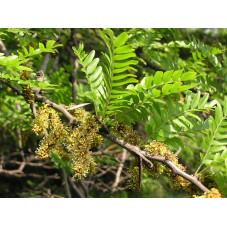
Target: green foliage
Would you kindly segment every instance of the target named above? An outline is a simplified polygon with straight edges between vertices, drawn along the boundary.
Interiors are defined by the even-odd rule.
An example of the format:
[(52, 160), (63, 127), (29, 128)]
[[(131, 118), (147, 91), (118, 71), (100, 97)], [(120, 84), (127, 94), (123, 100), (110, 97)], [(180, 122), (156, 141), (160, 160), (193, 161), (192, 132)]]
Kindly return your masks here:
[(222, 65), (218, 59), (219, 58), (215, 55), (219, 55), (222, 54), (226, 52), (226, 48), (224, 49), (220, 49), (216, 47), (210, 47), (202, 42), (193, 37), (193, 42), (190, 43), (190, 49), (192, 53), (192, 56), (195, 61), (200, 61), (202, 62), (207, 59), (215, 68), (220, 75), (222, 77), (226, 79), (226, 69), (222, 67)]
[[(207, 133), (207, 137), (205, 137), (203, 141), (204, 143), (204, 147), (206, 151), (206, 154), (204, 155), (202, 163), (204, 163), (208, 166), (213, 163), (222, 162), (227, 162), (227, 148), (226, 150), (227, 141), (226, 128), (227, 124), (226, 120), (227, 116), (227, 99), (225, 96), (224, 108), (223, 110), (221, 106), (218, 102), (217, 107), (215, 107), (215, 117), (210, 116), (209, 120), (210, 125), (210, 129)], [(226, 167), (226, 174), (227, 172), (227, 165)]]
[(205, 129), (209, 128), (208, 120), (203, 120), (195, 113), (200, 112), (205, 112), (209, 109), (211, 109), (214, 103), (207, 104), (207, 101), (209, 97), (209, 94), (204, 95), (201, 99), (200, 92), (199, 92), (192, 97), (193, 93), (187, 93), (182, 104), (178, 95), (172, 96), (176, 100), (171, 99), (171, 96), (167, 97), (165, 100), (166, 103), (163, 105), (157, 102), (153, 102), (152, 108), (150, 108), (152, 115), (148, 117), (148, 121), (145, 126), (146, 133), (152, 137), (152, 139), (163, 141), (177, 150), (179, 146), (183, 147), (181, 139), (179, 139), (179, 136), (185, 136), (189, 138), (192, 138), (190, 134), (195, 133), (201, 132)]
[[(29, 107), (22, 97), (15, 97), (11, 95), (13, 94), (8, 94), (5, 92), (1, 92), (1, 97), (0, 101), (1, 105), (0, 118), (0, 126), (6, 125), (10, 128), (14, 130), (19, 127), (22, 131), (30, 130), (31, 128), (30, 124), (31, 124), (32, 119), (31, 114)], [(17, 106), (19, 102), (20, 104), (20, 108), (19, 110)], [(2, 100), (4, 100), (4, 103), (2, 103)]]
[(24, 63), (30, 60), (30, 58), (40, 54), (43, 53), (47, 52), (54, 53), (56, 47), (63, 46), (59, 44), (58, 45), (54, 45), (55, 41), (51, 40), (47, 42), (46, 47), (41, 43), (39, 43), (39, 48), (35, 50), (34, 49), (34, 48), (30, 46), (28, 51), (24, 46), (23, 49), (24, 53), (18, 51), (19, 55), (15, 55), (7, 56), (7, 57), (0, 53), (0, 69), (4, 69), (5, 73), (0, 72), (0, 80), (1, 78), (7, 81), (11, 81), (15, 84), (28, 85), (31, 87), (38, 87), (42, 89), (54, 89), (51, 87), (55, 86), (47, 83), (41, 82), (34, 80), (26, 80), (26, 81), (21, 79), (20, 76), (19, 72), (23, 70), (24, 71), (33, 71), (31, 68), (23, 66)]
[[(227, 174), (227, 137), (226, 133), (227, 123), (227, 97), (225, 96), (223, 109), (219, 103), (218, 103), (216, 108), (215, 106), (215, 115), (214, 117), (210, 116), (209, 121), (210, 129), (206, 131), (206, 137), (203, 137), (203, 146), (205, 150), (205, 154), (201, 154), (201, 164), (198, 168), (196, 172), (199, 172), (200, 168), (204, 164), (209, 168), (213, 169), (214, 176), (219, 179), (218, 182), (220, 182), (222, 177), (222, 179), (223, 183), (225, 178), (226, 180)], [(225, 189), (225, 194), (227, 190), (226, 185), (227, 184), (220, 184), (220, 187), (224, 187)]]
[[(202, 176), (207, 170), (217, 184), (222, 193), (226, 196), (227, 192), (227, 93), (226, 85), (227, 81), (226, 37), (221, 29), (216, 32), (211, 29), (209, 35), (205, 29), (111, 29), (75, 29), (73, 34), (72, 29), (0, 29), (0, 38), (8, 48), (9, 56), (0, 53), (0, 80), (8, 83), (20, 89), (22, 85), (28, 85), (46, 90), (44, 96), (56, 103), (68, 107), (72, 102), (72, 77), (74, 68), (73, 64), (76, 57), (80, 66), (77, 70), (76, 80), (77, 104), (86, 102), (94, 104), (86, 107), (89, 112), (99, 115), (101, 120), (112, 130), (115, 121), (126, 123), (137, 129), (143, 138), (143, 146), (154, 140), (161, 141), (168, 146), (171, 151), (179, 153), (179, 162), (189, 166), (189, 173)], [(1, 83), (0, 104), (0, 130), (6, 127), (11, 131), (19, 128), (24, 132), (30, 128), (32, 117), (29, 107), (22, 97), (16, 97), (15, 93)], [(166, 178), (155, 180), (145, 175), (142, 184), (143, 196), (148, 197), (152, 195), (156, 197), (171, 197), (170, 192), (165, 192), (168, 187)], [(35, 74), (41, 64), (44, 53), (50, 53), (51, 59), (47, 67), (45, 78), (43, 82), (36, 81)], [(97, 164), (102, 167), (107, 165), (117, 167), (119, 163), (115, 156), (104, 154), (93, 156)], [(64, 160), (58, 153), (52, 153), (51, 160), (56, 169), (65, 168), (70, 175), (70, 162)], [(21, 80), (21, 71), (31, 72), (31, 77), (27, 80)], [(128, 191), (119, 195), (121, 197), (131, 197), (136, 196)], [(26, 181), (29, 186), (33, 188), (33, 181)], [(104, 143), (103, 150), (112, 144)], [(56, 46), (55, 42), (56, 36), (60, 37)], [(62, 46), (58, 55), (56, 48)], [(114, 181), (106, 177), (103, 181)], [(17, 103), (21, 104), (19, 110)]]
[(112, 116), (114, 113), (113, 109), (120, 107), (122, 102), (128, 102), (127, 98), (126, 100), (122, 99), (119, 101), (118, 97), (124, 96), (132, 93), (128, 90), (123, 89), (126, 85), (138, 82), (135, 75), (127, 72), (134, 69), (131, 65), (136, 65), (138, 61), (131, 59), (135, 57), (134, 49), (129, 45), (125, 45), (128, 38), (127, 32), (121, 33), (118, 37), (114, 38), (114, 35), (111, 29), (107, 29), (103, 31), (100, 30), (99, 33), (106, 45), (108, 49), (108, 54), (102, 52), (101, 63), (99, 58), (94, 59), (95, 51), (91, 51), (88, 55), (83, 51), (84, 47), (82, 43), (77, 50), (74, 46), (73, 50), (80, 60), (78, 62), (83, 66), (83, 70), (86, 74), (86, 76), (91, 87), (93, 98), (96, 101), (95, 104), (97, 114), (101, 115), (104, 120), (104, 116), (108, 117)]

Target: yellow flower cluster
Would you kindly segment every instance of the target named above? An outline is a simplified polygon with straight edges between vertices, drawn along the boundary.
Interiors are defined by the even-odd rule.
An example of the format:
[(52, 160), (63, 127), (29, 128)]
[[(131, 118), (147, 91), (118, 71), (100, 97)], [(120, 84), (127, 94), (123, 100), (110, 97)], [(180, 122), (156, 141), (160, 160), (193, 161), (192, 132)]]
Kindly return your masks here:
[(56, 131), (51, 131), (49, 135), (48, 133), (47, 136), (43, 138), (43, 139), (40, 143), (40, 145), (36, 152), (37, 157), (41, 159), (43, 159), (48, 158), (50, 154), (54, 152), (58, 153), (62, 150), (62, 146), (64, 142), (65, 138), (67, 134), (68, 133), (64, 130), (59, 131), (59, 133), (56, 133)]
[(135, 131), (131, 128), (132, 127), (127, 125), (123, 122), (115, 122), (114, 127), (114, 131), (116, 135), (121, 137), (124, 141), (130, 144), (137, 146), (141, 143), (141, 140), (137, 131)]
[(155, 141), (153, 141), (148, 145), (146, 145), (145, 150), (145, 151), (153, 156), (159, 156), (173, 159), (177, 159), (176, 158), (171, 151), (169, 151), (165, 145), (163, 143)]
[(57, 151), (58, 150), (54, 149), (55, 147), (53, 141), (54, 140), (51, 140), (52, 135), (47, 135), (49, 136), (45, 138), (40, 142), (39, 147), (36, 151), (36, 157), (41, 159), (45, 159), (49, 157), (49, 156), (53, 151)]
[(186, 192), (189, 197), (195, 197), (195, 195), (197, 196), (201, 196), (203, 193), (204, 192), (197, 187), (197, 186), (190, 182), (183, 188), (185, 192)]
[(23, 92), (24, 98), (28, 104), (30, 104), (34, 102), (34, 95), (32, 91), (32, 88), (28, 85), (24, 85), (22, 86), (23, 88)]
[(69, 161), (70, 160), (70, 156), (66, 151), (62, 150), (59, 152), (59, 156), (65, 161)]
[(130, 174), (130, 177), (128, 181), (129, 187), (129, 188), (134, 191), (138, 191), (140, 190), (139, 173), (138, 161), (134, 160), (131, 164), (128, 169), (128, 173)]
[(94, 173), (96, 164), (90, 154), (91, 153), (89, 150), (94, 140), (94, 137), (97, 131), (99, 130), (100, 126), (96, 121), (95, 117), (91, 116), (86, 116), (83, 120), (80, 126), (72, 131), (67, 138), (65, 142), (66, 144), (66, 148), (71, 152), (72, 166), (73, 174), (75, 178), (79, 179), (85, 176), (89, 173)]
[(67, 137), (68, 133), (64, 128), (62, 123), (59, 117), (55, 111), (51, 108), (47, 107), (47, 105), (43, 105), (45, 106), (40, 107), (38, 111), (37, 112), (37, 116), (33, 121), (32, 126), (33, 126), (32, 130), (36, 135), (40, 135), (44, 134), (44, 138), (43, 139), (40, 143), (40, 145), (36, 152), (37, 157), (41, 158), (39, 159), (44, 159), (48, 157), (51, 153), (55, 151), (55, 152), (59, 153), (66, 137)]
[[(31, 72), (29, 71), (24, 71), (24, 70), (20, 72), (21, 76), (20, 76), (22, 80), (28, 80), (30, 78)], [(28, 61), (22, 64), (22, 65), (26, 67), (31, 68), (31, 62)]]
[[(155, 141), (153, 141), (153, 142), (146, 146), (145, 151), (153, 156), (159, 156), (167, 158), (181, 170), (184, 171), (187, 169), (180, 164), (179, 165), (177, 157), (170, 151), (167, 148), (163, 143)], [(167, 169), (167, 175), (172, 183), (174, 188), (178, 189), (187, 187), (190, 183), (190, 182), (186, 180), (182, 177), (177, 175), (178, 176), (174, 176), (171, 169)]]
[(218, 188), (218, 186), (213, 177), (211, 172), (210, 172), (206, 170), (205, 171), (201, 171), (203, 172), (199, 174), (199, 180), (202, 181), (205, 186), (209, 188)]
[(30, 72), (28, 71), (21, 71), (20, 74), (20, 78), (23, 80), (28, 80), (30, 77)]
[(167, 172), (167, 176), (168, 176), (170, 181), (175, 189), (178, 190), (182, 188), (183, 189), (186, 191), (187, 191), (186, 187), (187, 189), (189, 185), (192, 185), (189, 181), (178, 175), (174, 176), (171, 170), (168, 169)]
[(37, 135), (41, 135), (45, 133), (47, 133), (47, 129), (49, 128), (51, 119), (50, 118), (50, 113), (52, 113), (51, 117), (52, 116), (54, 116), (55, 112), (53, 109), (48, 107), (48, 105), (44, 105), (38, 109), (36, 118), (33, 120), (32, 125), (32, 131)]
[(153, 166), (151, 169), (149, 165), (148, 167), (146, 163), (143, 163), (143, 168), (144, 172), (151, 176), (155, 178), (159, 176), (163, 173), (163, 167), (159, 162), (153, 161), (152, 160)]
[(91, 145), (91, 147), (99, 148), (103, 143), (103, 139), (102, 136), (96, 133), (95, 133), (93, 137), (93, 141)]
[(222, 196), (218, 189), (214, 188), (210, 188), (212, 189), (210, 190), (202, 195), (203, 196), (196, 197), (195, 195), (195, 198), (222, 198)]
[[(199, 179), (206, 187), (211, 188), (211, 192), (203, 194), (204, 193), (193, 184), (191, 182), (185, 189), (185, 190), (190, 197), (207, 198), (209, 198), (205, 196), (214, 196), (216, 195), (212, 193), (214, 192), (218, 192), (218, 186), (213, 177), (211, 173), (207, 171), (203, 171), (203, 173), (199, 174)], [(215, 196), (214, 198), (216, 198)], [(217, 194), (218, 196), (218, 193)]]
[[(76, 108), (78, 109), (71, 110), (69, 111), (71, 115), (75, 117), (78, 121), (83, 121), (87, 115), (84, 109), (80, 108)], [(75, 105), (76, 104), (72, 104), (68, 107), (71, 107)]]
[[(77, 109), (73, 111), (76, 118), (81, 121), (81, 125), (77, 128), (75, 128), (69, 132), (65, 130), (61, 121), (59, 117), (54, 110), (50, 108), (46, 105), (43, 105), (37, 112), (37, 116), (34, 120), (32, 124), (33, 128), (33, 132), (37, 135), (44, 135), (43, 139), (40, 143), (40, 145), (36, 152), (37, 156), (42, 159), (47, 158), (53, 152), (57, 152), (63, 159), (67, 161), (71, 160), (71, 165), (74, 177), (79, 179), (87, 175), (86, 174), (95, 172), (95, 168), (96, 164), (93, 159), (91, 155), (89, 150), (92, 145), (100, 146), (103, 138), (99, 135), (97, 133), (101, 125), (98, 124), (94, 116), (88, 116), (85, 111), (81, 109)], [(66, 151), (62, 149), (65, 147)], [(66, 153), (70, 151), (70, 154)]]
[[(34, 95), (32, 91), (32, 88), (28, 85), (22, 85), (23, 90), (24, 98), (26, 101), (26, 102), (30, 104), (34, 102)], [(31, 72), (29, 71), (21, 71), (20, 74), (21, 79), (24, 80), (28, 80), (30, 78)], [(27, 67), (31, 67), (31, 66), (30, 62), (25, 62), (23, 65)]]

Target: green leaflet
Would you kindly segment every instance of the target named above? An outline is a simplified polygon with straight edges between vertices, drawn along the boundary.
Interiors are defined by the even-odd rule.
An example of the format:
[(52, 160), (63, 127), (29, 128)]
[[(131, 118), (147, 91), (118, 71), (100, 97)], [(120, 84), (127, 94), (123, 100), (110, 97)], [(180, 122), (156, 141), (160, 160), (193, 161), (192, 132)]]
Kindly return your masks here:
[(200, 108), (204, 106), (206, 104), (209, 97), (209, 94), (205, 94), (201, 100), (200, 100), (198, 104), (198, 108)]
[(91, 81), (95, 81), (99, 76), (100, 74), (101, 76), (102, 68), (101, 66), (98, 66), (90, 76), (91, 77), (89, 77)]
[(128, 60), (130, 61), (126, 61), (118, 62), (114, 63), (114, 68), (118, 69), (121, 68), (131, 65), (137, 65), (138, 63), (138, 61), (134, 60)]
[(153, 90), (152, 88), (152, 93), (155, 98), (159, 97), (161, 92), (161, 91), (156, 89), (155, 87)]
[(169, 84), (165, 84), (162, 88), (162, 92), (164, 95), (168, 94), (171, 87), (171, 85)]
[(136, 71), (136, 69), (130, 66), (125, 66), (127, 67), (123, 67), (118, 69), (114, 69), (113, 72), (115, 74), (121, 73), (127, 71), (127, 70), (131, 70)]
[(84, 67), (86, 67), (91, 63), (94, 58), (95, 54), (95, 53), (94, 49), (93, 51), (91, 51), (89, 55), (88, 55), (84, 61)]
[(163, 75), (163, 82), (167, 83), (171, 81), (172, 77), (173, 70), (172, 72), (172, 70), (170, 71), (166, 71)]
[(87, 74), (90, 74), (94, 72), (99, 62), (99, 58), (94, 59), (88, 66), (87, 69)]
[(113, 77), (113, 81), (117, 81), (128, 77), (136, 77), (136, 75), (132, 74), (119, 74), (121, 75), (117, 75)]
[(179, 71), (175, 71), (172, 76), (173, 80), (173, 81), (177, 81), (180, 77), (183, 71), (184, 70), (177, 70)]
[(129, 78), (131, 79), (127, 79), (113, 83), (112, 87), (116, 87), (131, 83), (136, 83), (139, 81), (133, 78)]
[(188, 72), (184, 73), (181, 77), (181, 81), (194, 80), (197, 78), (195, 77), (197, 73), (195, 72)]
[(199, 102), (200, 98), (200, 92), (198, 92), (194, 97), (191, 104), (192, 109), (195, 109), (197, 106)]
[(114, 58), (115, 61), (120, 60), (124, 60), (132, 57), (136, 57), (136, 54), (134, 53), (129, 53), (125, 54), (115, 55)]
[(154, 84), (158, 85), (161, 84), (163, 77), (163, 72), (159, 71), (155, 73), (154, 78)]
[(126, 32), (124, 32), (120, 34), (113, 42), (113, 45), (116, 49), (116, 47), (120, 47), (124, 45), (128, 39), (128, 36)]
[(114, 48), (114, 54), (124, 54), (134, 52), (134, 49), (129, 45), (124, 45), (124, 46), (116, 48), (115, 50)]
[(151, 85), (154, 79), (153, 77), (145, 77), (141, 80), (141, 84), (144, 89), (152, 88), (151, 87)]

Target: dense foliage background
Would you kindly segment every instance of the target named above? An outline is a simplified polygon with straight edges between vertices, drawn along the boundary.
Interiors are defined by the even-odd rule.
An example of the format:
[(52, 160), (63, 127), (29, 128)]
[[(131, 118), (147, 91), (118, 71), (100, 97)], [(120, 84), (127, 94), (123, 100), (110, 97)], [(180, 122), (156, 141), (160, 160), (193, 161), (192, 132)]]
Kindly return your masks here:
[[(97, 164), (96, 173), (76, 181), (71, 177), (70, 168), (65, 160), (55, 154), (45, 160), (40, 160), (35, 157), (35, 152), (41, 139), (31, 132), (33, 117), (29, 100), (16, 94), (7, 84), (11, 84), (23, 91), (27, 90), (30, 95), (28, 86), (42, 88), (42, 95), (61, 106), (69, 107), (71, 104), (92, 103), (84, 107), (90, 114), (99, 113), (104, 123), (112, 127), (115, 121), (124, 122), (133, 127), (147, 144), (155, 140), (165, 143), (171, 151), (177, 155), (181, 164), (187, 167), (187, 173), (192, 174), (196, 173), (208, 188), (215, 187), (219, 189), (223, 196), (227, 196), (227, 125), (226, 121), (227, 113), (226, 85), (227, 79), (227, 66), (226, 55), (227, 33), (226, 29), (113, 29), (114, 39), (125, 31), (127, 35), (127, 44), (135, 50), (135, 55), (131, 55), (126, 58), (133, 57), (130, 64), (126, 64), (127, 80), (118, 83), (123, 77), (116, 78), (113, 87), (119, 87), (119, 91), (134, 91), (128, 96), (123, 96), (123, 102), (118, 100), (119, 92), (101, 99), (96, 88), (100, 86), (104, 77), (93, 83), (87, 68), (83, 64), (82, 49), (88, 54), (95, 49), (95, 56), (108, 63), (108, 57), (102, 53), (108, 53), (108, 43), (102, 29), (0, 29), (0, 144), (0, 197), (67, 197), (68, 193), (64, 180), (66, 173), (72, 197), (187, 197), (184, 190), (175, 190), (166, 174), (162, 174), (156, 179), (144, 173), (140, 192), (134, 192), (129, 189), (128, 181), (130, 177), (128, 169), (133, 160), (133, 156), (115, 144), (104, 138), (102, 146), (93, 147), (91, 154)], [(43, 62), (48, 58), (43, 81), (38, 81), (36, 72), (43, 68)], [(30, 78), (23, 79), (20, 75), (30, 69)], [(104, 106), (107, 99), (112, 101), (112, 108)], [(62, 121), (67, 124), (67, 119), (61, 115)], [(119, 45), (115, 41), (115, 54)], [(36, 103), (37, 110), (43, 104)]]

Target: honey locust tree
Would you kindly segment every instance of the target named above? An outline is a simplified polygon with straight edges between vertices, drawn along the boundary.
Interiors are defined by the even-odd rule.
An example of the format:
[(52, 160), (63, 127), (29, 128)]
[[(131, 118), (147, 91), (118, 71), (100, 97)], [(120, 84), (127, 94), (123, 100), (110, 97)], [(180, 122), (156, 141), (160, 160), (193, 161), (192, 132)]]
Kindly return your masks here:
[[(0, 103), (1, 150), (1, 165), (0, 176), (5, 179), (14, 178), (22, 182), (22, 190), (10, 196), (75, 197), (108, 197), (111, 193), (116, 196), (158, 197), (187, 196), (191, 197), (214, 198), (227, 197), (227, 108), (226, 85), (227, 78), (226, 61), (226, 37), (227, 33), (225, 29), (137, 29), (0, 29), (0, 77), (1, 99)], [(5, 189), (1, 189), (3, 198)], [(59, 183), (62, 187), (56, 187)]]

